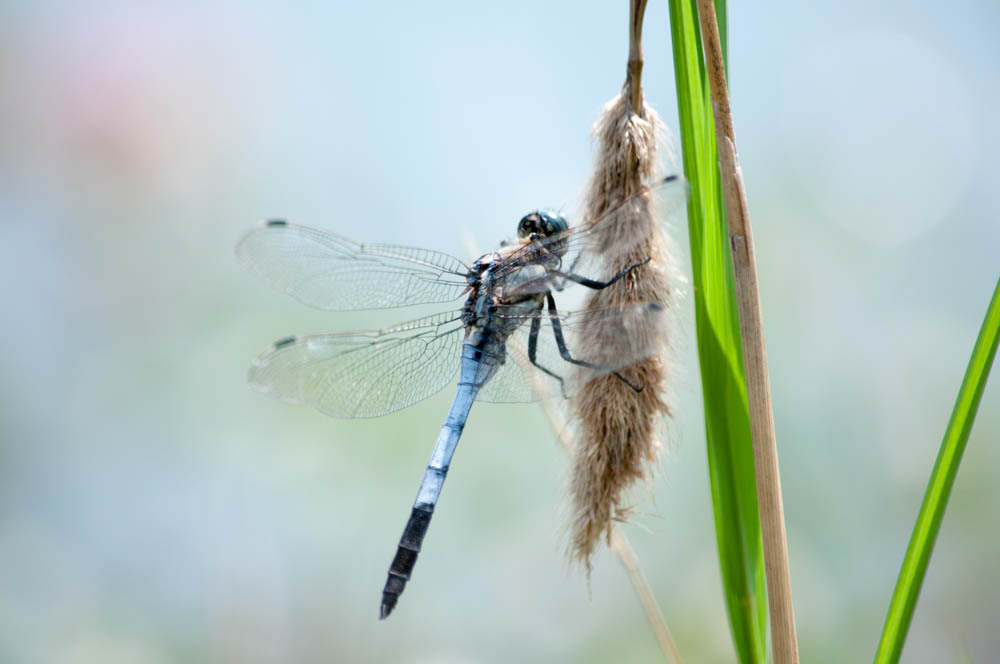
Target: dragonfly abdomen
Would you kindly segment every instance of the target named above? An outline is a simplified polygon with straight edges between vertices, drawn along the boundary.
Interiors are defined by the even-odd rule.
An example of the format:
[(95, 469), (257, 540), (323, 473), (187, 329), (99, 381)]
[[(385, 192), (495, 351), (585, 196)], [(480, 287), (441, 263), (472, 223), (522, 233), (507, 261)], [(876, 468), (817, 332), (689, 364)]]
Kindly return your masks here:
[(492, 372), (481, 361), (482, 351), (467, 342), (463, 347), (459, 384), (451, 409), (439, 435), (409, 518), (405, 527), (389, 569), (386, 583), (383, 590), (379, 619), (384, 619), (391, 613), (411, 576), (452, 458), (467, 419), (469, 411), (481, 385)]

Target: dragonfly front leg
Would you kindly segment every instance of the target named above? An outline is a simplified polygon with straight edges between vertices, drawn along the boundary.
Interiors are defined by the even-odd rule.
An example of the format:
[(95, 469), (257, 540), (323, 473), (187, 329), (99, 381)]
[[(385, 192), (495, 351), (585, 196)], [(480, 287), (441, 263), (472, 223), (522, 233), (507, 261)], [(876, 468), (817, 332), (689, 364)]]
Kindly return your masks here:
[[(555, 291), (559, 292), (563, 291), (566, 287), (568, 279), (564, 277), (558, 280), (553, 280), (552, 284)], [(577, 266), (584, 254), (580, 253), (574, 259), (568, 270), (564, 271), (568, 273), (574, 273)], [(554, 268), (550, 273), (555, 272)]]
[[(573, 358), (569, 351), (564, 338), (556, 304), (553, 296), (550, 291), (547, 295), (548, 309), (551, 316), (551, 322), (555, 338), (560, 354), (565, 361), (576, 365), (598, 370), (607, 370), (611, 368), (600, 365)], [(637, 393), (642, 391), (643, 386), (637, 386), (624, 377), (617, 371), (610, 372)]]
[(632, 270), (649, 262), (652, 258), (646, 258), (645, 260), (638, 262), (626, 267), (613, 277), (606, 281), (599, 281), (578, 275), (572, 272), (565, 272), (558, 270), (550, 270), (550, 274), (556, 275), (595, 290), (601, 290), (613, 284), (625, 276)]

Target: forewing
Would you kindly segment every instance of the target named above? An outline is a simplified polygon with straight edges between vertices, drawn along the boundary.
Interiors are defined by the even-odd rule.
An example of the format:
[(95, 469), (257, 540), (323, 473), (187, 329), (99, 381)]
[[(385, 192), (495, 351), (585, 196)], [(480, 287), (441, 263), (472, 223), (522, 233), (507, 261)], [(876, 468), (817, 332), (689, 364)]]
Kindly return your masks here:
[(409, 406), (435, 393), (451, 381), (459, 365), (463, 326), (455, 314), (438, 314), (379, 330), (291, 337), (279, 341), (251, 364), (248, 379), (250, 387), (288, 402), (308, 404), (329, 415), (341, 418), (359, 418), (381, 416)]
[[(655, 303), (642, 303), (570, 312), (550, 312), (546, 309), (527, 313), (519, 308), (501, 308), (497, 314), (511, 320), (521, 319), (521, 325), (508, 337), (506, 361), (479, 393), (478, 400), (499, 403), (528, 402), (543, 398), (571, 396), (586, 382), (622, 369), (659, 351), (662, 346), (662, 335), (666, 333), (666, 313), (662, 305)], [(535, 342), (535, 364), (530, 359), (532, 320), (537, 320), (538, 333)], [(561, 349), (556, 333), (556, 326), (561, 331), (564, 343)], [(587, 366), (571, 362), (566, 355), (573, 360), (584, 362)]]
[(236, 256), (250, 271), (274, 287), (313, 307), (328, 310), (354, 310), (387, 308), (429, 303), (449, 302), (459, 297), (467, 287), (466, 275), (468, 268), (463, 262), (447, 254), (419, 248), (382, 244), (361, 244), (329, 232), (303, 225), (277, 220), (260, 224), (249, 231), (236, 247)]

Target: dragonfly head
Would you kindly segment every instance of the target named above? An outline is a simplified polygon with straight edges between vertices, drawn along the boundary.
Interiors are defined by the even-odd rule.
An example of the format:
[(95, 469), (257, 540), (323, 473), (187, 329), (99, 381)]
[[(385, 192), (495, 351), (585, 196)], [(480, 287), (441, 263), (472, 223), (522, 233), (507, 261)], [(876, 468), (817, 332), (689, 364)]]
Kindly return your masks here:
[(518, 238), (532, 240), (545, 237), (550, 237), (568, 230), (568, 224), (563, 214), (550, 210), (538, 210), (525, 215), (518, 224)]

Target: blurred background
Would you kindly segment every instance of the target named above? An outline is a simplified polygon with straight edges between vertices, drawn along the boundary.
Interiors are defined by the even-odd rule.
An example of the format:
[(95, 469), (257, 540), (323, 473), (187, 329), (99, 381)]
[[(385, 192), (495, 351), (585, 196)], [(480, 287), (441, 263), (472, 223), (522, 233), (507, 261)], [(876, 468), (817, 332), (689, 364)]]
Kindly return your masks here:
[[(0, 2), (0, 281), (3, 285), (0, 378), (0, 660), (19, 663), (308, 662), (656, 662), (659, 651), (621, 568), (606, 550), (597, 556), (590, 583), (563, 558), (567, 461), (537, 406), (478, 405), (473, 411), (416, 574), (392, 619), (377, 621), (381, 585), (451, 396), (449, 389), (405, 411), (372, 421), (339, 421), (250, 392), (243, 383), (249, 361), (281, 335), (388, 324), (408, 313), (332, 314), (309, 310), (240, 272), (231, 250), (242, 233), (261, 218), (283, 216), (365, 240), (421, 244), (466, 257), (470, 242), (484, 250), (513, 235), (517, 218), (540, 205), (575, 210), (591, 166), (590, 126), (625, 79), (627, 2), (420, 3), (86, 2)], [(1000, 265), (1000, 135), (993, 117), (1000, 101), (1000, 8), (991, 0), (730, 4), (730, 59), (737, 131), (755, 227), (802, 661), (865, 661), (872, 656), (912, 524)], [(636, 522), (627, 529), (686, 662), (733, 662), (715, 548), (690, 297), (681, 303), (674, 372), (676, 412), (658, 477), (636, 496)], [(988, 661), (999, 648), (1000, 389), (995, 376), (985, 393), (903, 656), (906, 662)], [(646, 12), (646, 94), (671, 128), (677, 127), (667, 8), (658, 0)], [(673, 221), (682, 269), (688, 263), (685, 221)]]

